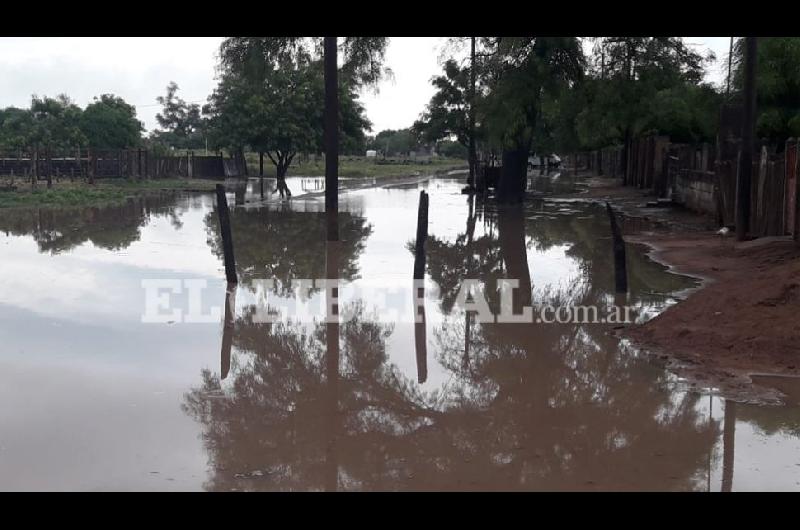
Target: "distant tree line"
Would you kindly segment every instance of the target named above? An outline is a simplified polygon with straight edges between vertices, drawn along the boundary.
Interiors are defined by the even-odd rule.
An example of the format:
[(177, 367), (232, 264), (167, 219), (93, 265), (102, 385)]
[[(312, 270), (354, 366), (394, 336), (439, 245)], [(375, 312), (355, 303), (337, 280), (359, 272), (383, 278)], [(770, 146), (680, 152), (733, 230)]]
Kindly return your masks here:
[[(734, 48), (732, 87), (711, 85), (703, 80), (714, 54), (700, 55), (679, 37), (600, 37), (587, 39), (593, 45), (591, 53), (584, 53), (584, 39), (573, 37), (475, 37), (476, 53), (466, 60), (459, 60), (457, 51), (473, 38), (452, 38), (451, 44), (455, 51), (443, 66), (443, 73), (431, 79), (436, 93), (411, 129), (420, 141), (434, 142), (446, 139), (467, 147), (473, 139), (484, 153), (524, 169), (524, 161), (530, 152), (590, 150), (618, 144), (628, 149), (633, 137), (651, 133), (667, 135), (675, 142), (714, 142), (722, 103), (740, 100), (743, 47), (739, 41)], [(758, 136), (779, 143), (800, 133), (800, 38), (792, 37), (760, 38), (758, 66)], [(476, 86), (472, 93), (473, 74)]]
[(111, 94), (104, 94), (96, 98), (83, 109), (70, 100), (68, 96), (62, 94), (54, 98), (33, 96), (29, 108), (8, 107), (0, 110), (0, 148), (11, 149), (27, 149), (31, 148), (54, 149), (85, 147), (100, 149), (112, 149), (133, 148), (141, 145), (143, 125), (136, 117), (136, 109), (122, 99)]

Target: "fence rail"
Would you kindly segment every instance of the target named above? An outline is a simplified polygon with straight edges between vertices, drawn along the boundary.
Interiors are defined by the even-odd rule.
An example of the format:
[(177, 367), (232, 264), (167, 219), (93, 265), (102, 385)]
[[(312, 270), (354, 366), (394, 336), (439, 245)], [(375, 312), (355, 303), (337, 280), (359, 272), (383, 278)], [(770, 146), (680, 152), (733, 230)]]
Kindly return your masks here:
[(109, 178), (164, 178), (177, 177), (211, 179), (219, 179), (242, 176), (245, 172), (239, 159), (226, 159), (222, 155), (198, 156), (191, 152), (185, 155), (158, 156), (152, 151), (141, 149), (111, 150), (77, 149), (58, 150), (32, 149), (0, 149), (0, 176), (20, 177), (35, 180), (45, 180)]

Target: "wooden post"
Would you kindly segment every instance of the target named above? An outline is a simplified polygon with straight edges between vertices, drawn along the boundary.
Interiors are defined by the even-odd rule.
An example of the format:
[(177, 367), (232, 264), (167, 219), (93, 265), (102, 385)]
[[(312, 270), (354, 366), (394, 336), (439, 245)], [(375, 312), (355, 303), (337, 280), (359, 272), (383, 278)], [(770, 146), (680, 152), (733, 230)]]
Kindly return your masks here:
[(429, 197), (423, 189), (420, 193), (420, 197), (418, 211), (418, 219), (415, 250), (414, 275), (414, 280), (419, 280), (424, 278), (425, 264), (425, 244), (427, 236), (428, 215)]
[(795, 139), (794, 153), (794, 157), (795, 166), (794, 164), (795, 187), (795, 201), (794, 208), (795, 206), (794, 227), (794, 240), (800, 244), (800, 137)]
[(31, 158), (31, 162), (32, 166), (31, 171), (31, 185), (32, 189), (36, 188), (38, 180), (38, 148), (35, 148), (32, 153)]
[(613, 211), (609, 203), (606, 201), (606, 207), (610, 222), (612, 235), (614, 259), (615, 287), (617, 293), (624, 293), (628, 292), (626, 263), (626, 255), (624, 239), (621, 234)]
[(327, 239), (331, 241), (338, 241), (338, 129), (339, 118), (337, 55), (337, 37), (324, 37), (324, 84), (325, 90), (324, 111), (325, 165), (325, 206), (327, 221)]
[(96, 172), (97, 167), (97, 163), (96, 154), (93, 153), (91, 149), (88, 149), (87, 169), (89, 184), (94, 184), (94, 180)]
[(46, 160), (47, 176), (47, 188), (50, 189), (52, 188), (52, 171), (51, 154), (49, 146), (45, 151)]
[(745, 37), (746, 43), (744, 73), (744, 110), (742, 136), (741, 155), (739, 164), (739, 177), (737, 181), (736, 206), (736, 230), (737, 240), (742, 241), (747, 238), (751, 214), (751, 185), (754, 130), (755, 126), (756, 86), (757, 37)]
[(230, 223), (229, 211), (225, 192), (225, 188), (223, 184), (216, 184), (217, 210), (223, 246), (224, 260), (227, 281), (234, 284), (238, 283), (235, 264), (234, 251)]

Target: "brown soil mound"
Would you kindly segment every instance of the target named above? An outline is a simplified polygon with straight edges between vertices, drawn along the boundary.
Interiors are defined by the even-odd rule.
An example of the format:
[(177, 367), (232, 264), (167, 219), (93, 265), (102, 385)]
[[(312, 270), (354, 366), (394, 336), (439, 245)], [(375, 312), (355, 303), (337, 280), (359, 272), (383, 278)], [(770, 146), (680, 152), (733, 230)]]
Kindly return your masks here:
[(626, 330), (625, 335), (641, 345), (658, 350), (708, 376), (732, 377), (755, 373), (800, 374), (800, 254), (800, 248), (792, 241), (782, 238), (766, 238), (744, 243), (735, 243), (730, 235), (725, 239), (708, 232), (696, 234), (673, 234), (653, 236), (632, 237), (628, 240), (642, 242), (654, 247), (653, 258), (671, 266), (675, 271), (702, 277), (706, 280), (706, 285), (646, 324)]

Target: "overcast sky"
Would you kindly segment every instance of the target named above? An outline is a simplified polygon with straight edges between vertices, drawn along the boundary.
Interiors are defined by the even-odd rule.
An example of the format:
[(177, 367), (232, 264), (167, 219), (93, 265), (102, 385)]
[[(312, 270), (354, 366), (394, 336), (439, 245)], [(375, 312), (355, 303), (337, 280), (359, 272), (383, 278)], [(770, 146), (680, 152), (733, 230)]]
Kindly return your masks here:
[[(160, 109), (154, 98), (163, 94), (168, 83), (173, 80), (180, 86), (179, 96), (189, 102), (204, 103), (215, 86), (215, 55), (222, 37), (29, 37), (2, 37), (0, 41), (0, 107), (12, 106), (27, 107), (32, 94), (52, 96), (65, 93), (81, 106), (85, 106), (95, 96), (110, 92), (137, 106), (138, 116), (149, 131), (157, 126), (155, 116)], [(446, 39), (438, 37), (391, 37), (387, 53), (387, 65), (394, 71), (394, 79), (381, 82), (377, 94), (366, 92), (363, 97), (368, 117), (372, 121), (374, 132), (411, 126), (433, 94), (429, 79), (441, 71), (439, 60)], [(699, 51), (713, 50), (718, 61), (710, 69), (707, 80), (719, 83), (724, 81), (729, 37), (687, 37), (686, 41), (696, 45)]]

